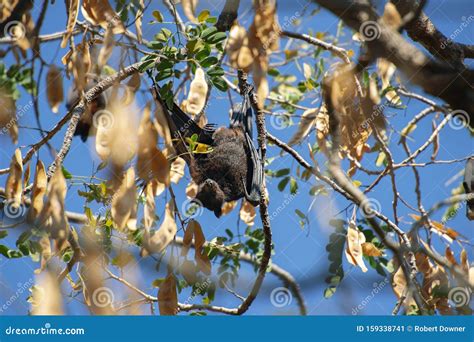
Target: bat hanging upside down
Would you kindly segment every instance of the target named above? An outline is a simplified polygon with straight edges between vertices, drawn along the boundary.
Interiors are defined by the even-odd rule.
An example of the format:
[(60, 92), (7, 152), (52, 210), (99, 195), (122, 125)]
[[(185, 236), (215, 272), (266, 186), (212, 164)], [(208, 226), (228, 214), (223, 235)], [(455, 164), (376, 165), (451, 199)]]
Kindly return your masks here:
[[(169, 108), (160, 96), (159, 89), (155, 84), (154, 89), (155, 97), (162, 107), (169, 126), (170, 132), (176, 152), (185, 160), (189, 167), (191, 176), (198, 187), (197, 195), (194, 200), (199, 204), (214, 212), (217, 217), (222, 216), (222, 207), (224, 203), (244, 198), (254, 206), (259, 204), (262, 185), (264, 178), (260, 155), (257, 151), (252, 141), (252, 110), (248, 93), (244, 94), (244, 102), (233, 107), (230, 126), (217, 128), (214, 124), (209, 124), (202, 128), (177, 105), (173, 102), (173, 108)], [(190, 150), (190, 144), (197, 144), (210, 147), (207, 153), (195, 153)]]

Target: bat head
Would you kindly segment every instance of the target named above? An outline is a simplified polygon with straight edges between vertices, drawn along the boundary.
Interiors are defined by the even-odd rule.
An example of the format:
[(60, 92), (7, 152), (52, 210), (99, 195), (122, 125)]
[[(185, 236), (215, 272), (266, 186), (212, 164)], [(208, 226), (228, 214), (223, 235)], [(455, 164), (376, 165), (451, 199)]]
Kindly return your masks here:
[(198, 191), (195, 199), (206, 208), (214, 212), (218, 219), (222, 214), (222, 207), (225, 201), (225, 195), (215, 180), (207, 179), (199, 185)]

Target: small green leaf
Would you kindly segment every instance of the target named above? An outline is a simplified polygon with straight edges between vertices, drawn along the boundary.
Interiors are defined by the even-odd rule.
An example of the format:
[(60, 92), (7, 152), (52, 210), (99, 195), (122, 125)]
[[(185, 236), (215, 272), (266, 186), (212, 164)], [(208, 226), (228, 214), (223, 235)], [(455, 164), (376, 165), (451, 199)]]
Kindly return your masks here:
[(227, 37), (226, 33), (224, 32), (217, 32), (208, 38), (207, 41), (212, 44), (217, 44), (220, 42), (224, 41)]
[(295, 209), (295, 213), (302, 219), (306, 219), (306, 215), (301, 211), (299, 209)]
[(336, 292), (336, 289), (338, 289), (334, 286), (329, 286), (331, 287), (326, 288), (324, 292), (324, 298), (328, 299), (332, 297)]
[(27, 232), (23, 232), (18, 238), (16, 242), (17, 247), (18, 246), (24, 243), (31, 237), (32, 233), (29, 231), (25, 231)]
[(225, 80), (221, 77), (212, 77), (211, 80), (212, 84), (219, 90), (223, 92), (225, 92), (228, 90), (228, 86)]
[(164, 69), (166, 70), (161, 71), (156, 75), (155, 80), (158, 82), (168, 78), (172, 76), (173, 74), (173, 69)]
[(63, 166), (62, 167), (62, 171), (63, 175), (65, 178), (66, 179), (70, 179), (72, 178), (72, 174)]
[(298, 189), (298, 185), (296, 179), (292, 178), (290, 180), (290, 190), (291, 194), (295, 195), (296, 193), (297, 195)]
[(214, 34), (218, 31), (216, 27), (214, 26), (208, 28), (203, 31), (202, 31), (201, 35), (200, 35), (202, 39), (206, 41)]
[(386, 156), (385, 152), (381, 151), (383, 152), (380, 152), (376, 160), (376, 166), (379, 167), (386, 164), (387, 163)]
[(221, 67), (217, 66), (208, 70), (207, 73), (210, 77), (222, 76), (224, 75), (224, 71)]
[(273, 68), (272, 68), (268, 70), (268, 75), (273, 76), (271, 77), (275, 77), (279, 75), (280, 75), (280, 73), (277, 69)]
[(197, 18), (200, 23), (204, 22), (209, 18), (210, 14), (209, 10), (205, 9), (207, 10), (204, 10), (199, 14)]
[(152, 13), (153, 17), (155, 18), (157, 22), (162, 23), (163, 21), (163, 16), (160, 11), (156, 10), (155, 9)]
[(213, 56), (209, 56), (201, 61), (200, 63), (203, 68), (207, 68), (218, 63), (218, 61), (217, 57)]
[(284, 191), (287, 185), (290, 180), (290, 177), (286, 177), (284, 178), (279, 182), (278, 186), (278, 190), (282, 192), (283, 191)]
[(140, 65), (138, 69), (140, 73), (142, 73), (146, 71), (146, 70), (150, 68), (155, 64), (155, 60), (149, 60), (145, 61), (141, 64)]
[(282, 177), (288, 175), (290, 173), (290, 169), (288, 168), (283, 168), (285, 169), (281, 169), (277, 171), (274, 175), (274, 177)]
[(208, 46), (203, 46), (202, 49), (201, 49), (196, 53), (195, 57), (198, 61), (202, 63), (203, 60), (209, 56), (211, 52), (211, 48)]

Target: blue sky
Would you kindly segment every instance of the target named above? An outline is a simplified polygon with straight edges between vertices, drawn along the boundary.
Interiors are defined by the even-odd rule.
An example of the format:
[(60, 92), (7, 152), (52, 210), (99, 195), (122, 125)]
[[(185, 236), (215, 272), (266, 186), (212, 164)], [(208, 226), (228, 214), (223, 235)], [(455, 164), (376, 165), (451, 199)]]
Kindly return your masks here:
[[(338, 195), (331, 192), (329, 197), (321, 196), (311, 205), (313, 198), (307, 194), (316, 181), (312, 179), (306, 183), (299, 180), (299, 193), (272, 221), (272, 227), (275, 251), (273, 262), (288, 270), (300, 283), (310, 314), (319, 315), (351, 314), (354, 308), (370, 294), (375, 285), (385, 281), (371, 268), (367, 274), (345, 263), (346, 277), (335, 296), (328, 300), (323, 298), (328, 265), (325, 248), (332, 229), (328, 224), (328, 218), (346, 207), (348, 203)], [(450, 196), (451, 189), (459, 184), (460, 178), (450, 184), (446, 183), (463, 168), (464, 164), (429, 166), (421, 169), (423, 201), (426, 209), (442, 199)], [(470, 0), (429, 1), (425, 10), (438, 28), (448, 36), (460, 27), (461, 23), (474, 13), (474, 9)], [(26, 258), (7, 261), (0, 255), (0, 304), (4, 303), (15, 291), (17, 284), (29, 281), (36, 265)], [(63, 164), (73, 175), (88, 176), (100, 162), (93, 152), (93, 138), (85, 144), (75, 137), (70, 153)], [(456, 130), (446, 127), (440, 135), (440, 151), (437, 159), (447, 160), (463, 157), (473, 151), (472, 140), (467, 130)], [(281, 285), (272, 275), (268, 275), (258, 298), (248, 313), (253, 314), (297, 314), (297, 309), (294, 304), (281, 309), (272, 306), (268, 297), (272, 290)], [(198, 219), (208, 240), (225, 234), (224, 230), (229, 228), (236, 234), (238, 218), (236, 211), (217, 220), (211, 212), (205, 211)], [(339, 20), (322, 9), (316, 16), (304, 19), (300, 27), (287, 29), (302, 32), (326, 32), (328, 37), (335, 34)], [(366, 304), (360, 314), (390, 314), (396, 300), (389, 284), (384, 284), (380, 292)], [(399, 132), (414, 115), (425, 107), (418, 102), (404, 98), (407, 110), (388, 109), (385, 113), (394, 129)], [(227, 95), (213, 90), (207, 113), (210, 123), (227, 124), (229, 101)], [(66, 21), (64, 2), (57, 1), (49, 10), (41, 34), (63, 31)], [(404, 168), (397, 171), (399, 189), (403, 197), (410, 203), (416, 206), (412, 169)], [(58, 114), (53, 114), (47, 104), (43, 76), (40, 98), (41, 124), (47, 130), (67, 112), (63, 104)], [(382, 209), (390, 218), (392, 193), (389, 177), (385, 177), (371, 196), (380, 202)], [(155, 294), (156, 289), (151, 288), (151, 281), (158, 277), (151, 259), (139, 260), (140, 278), (140, 288)], [(307, 3), (302, 0), (289, 1), (279, 1), (278, 14), (281, 22), (303, 10)], [(269, 168), (273, 170), (289, 167), (294, 171), (298, 165), (290, 156), (280, 154), (279, 149), (270, 146), (268, 155), (275, 158)], [(46, 61), (58, 64), (67, 50), (59, 48), (60, 40), (42, 45), (42, 55)], [(278, 181), (270, 179), (268, 183), (270, 198), (269, 213), (276, 212), (285, 200), (284, 195), (277, 190)], [(431, 132), (431, 119), (425, 119), (418, 127), (409, 146), (414, 149), (425, 141)], [(459, 215), (447, 224), (472, 240), (472, 224), (466, 220), (463, 209)], [(8, 167), (9, 161), (15, 148), (7, 137), (0, 135), (0, 168)], [(80, 187), (72, 186), (69, 190), (66, 202), (69, 211), (83, 211), (84, 201), (76, 195)], [(37, 131), (26, 129), (21, 129), (19, 145), (24, 153), (28, 150), (27, 146), (41, 139)], [(255, 275), (250, 267), (243, 267), (237, 287), (239, 293), (245, 295)], [(455, 39), (460, 42), (474, 44), (474, 20)], [(161, 26), (147, 24), (152, 18), (150, 10), (145, 15), (143, 30), (145, 38), (151, 39)], [(201, 1), (198, 10), (209, 8), (212, 15), (217, 16), (222, 6), (222, 1)], [(240, 303), (226, 292), (220, 292), (215, 304), (234, 307)], [(286, 140), (294, 133), (296, 126), (280, 130), (274, 129), (268, 120), (268, 130), (281, 139)], [(396, 161), (401, 161), (405, 156), (402, 146), (395, 144), (399, 137), (395, 132), (390, 146)], [(6, 314), (25, 314), (27, 310), (26, 302), (21, 298), (11, 306)], [(34, 112), (29, 108), (19, 120), (20, 126), (35, 126)], [(412, 212), (400, 204), (401, 229), (409, 230), (411, 220), (407, 215)], [(302, 72), (294, 64), (278, 68), (281, 74), (296, 75), (299, 79), (303, 78)], [(302, 230), (294, 209), (307, 213), (311, 223)], [(346, 30), (340, 40), (344, 47), (358, 49), (351, 40), (352, 33)], [(71, 304), (69, 314), (88, 314), (83, 305)], [(187, 183), (183, 181), (175, 189), (179, 202), (185, 199), (184, 189)], [(59, 148), (65, 133), (65, 128), (50, 141), (55, 148)], [(376, 154), (366, 154), (362, 162), (374, 169)], [(48, 166), (52, 160), (48, 151), (44, 147), (38, 155)], [(366, 186), (373, 180), (359, 171), (354, 177)], [(23, 93), (17, 105), (28, 109), (30, 101), (29, 95)], [(167, 195), (157, 199), (157, 214), (162, 215)], [(151, 9), (159, 9), (169, 19), (168, 13), (160, 1), (152, 1)], [(7, 244), (13, 245), (18, 232), (10, 230), (10, 237), (6, 239)], [(416, 161), (428, 161), (431, 155), (430, 147)], [(307, 143), (296, 149), (308, 160)], [(246, 14), (240, 20), (241, 24), (248, 26), (253, 16)], [(320, 96), (316, 93), (313, 98), (301, 104), (308, 106)], [(32, 15), (37, 18), (39, 10), (38, 1)], [(249, 0), (244, 0), (240, 10), (248, 7)], [(64, 78), (65, 91), (71, 82)], [(6, 177), (0, 175), (0, 184), (4, 184)], [(280, 46), (284, 47), (288, 40), (282, 39)], [(139, 96), (138, 103), (142, 105), (145, 99)], [(8, 65), (13, 62), (8, 57), (4, 62)], [(440, 251), (444, 250), (442, 243), (437, 243)], [(240, 221), (240, 232), (246, 228)], [(312, 135), (308, 140), (313, 144), (315, 139)], [(440, 219), (442, 210), (434, 219)], [(421, 93), (417, 87), (411, 89)], [(468, 252), (472, 256), (472, 246)], [(170, 30), (174, 25), (167, 25)], [(311, 4), (310, 9), (317, 8)], [(338, 218), (344, 218), (344, 213)]]

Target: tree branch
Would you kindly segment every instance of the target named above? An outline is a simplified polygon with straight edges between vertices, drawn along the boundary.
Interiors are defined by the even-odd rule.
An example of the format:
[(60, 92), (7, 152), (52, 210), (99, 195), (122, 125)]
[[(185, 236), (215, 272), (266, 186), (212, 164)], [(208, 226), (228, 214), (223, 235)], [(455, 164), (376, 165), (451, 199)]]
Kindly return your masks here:
[(69, 152), (73, 137), (75, 131), (79, 120), (85, 110), (87, 105), (89, 104), (103, 92), (113, 85), (114, 83), (119, 82), (137, 72), (141, 62), (137, 62), (121, 70), (113, 75), (107, 77), (102, 80), (95, 86), (85, 93), (84, 97), (79, 102), (64, 118), (71, 118), (64, 138), (62, 146), (53, 163), (49, 166), (47, 174), (48, 178), (52, 177), (58, 166), (62, 164), (64, 159), (68, 152)]
[(373, 58), (385, 58), (396, 65), (409, 79), (413, 83), (422, 87), (424, 91), (447, 102), (458, 115), (461, 110), (465, 116), (469, 116), (470, 125), (474, 128), (474, 87), (472, 83), (474, 76), (474, 71), (470, 69), (459, 70), (446, 63), (430, 59), (414, 46), (409, 43), (396, 31), (387, 26), (379, 16), (368, 0), (353, 1), (349, 0), (313, 0), (339, 17), (350, 27), (357, 32), (361, 31), (370, 24), (374, 31), (374, 39), (367, 39), (365, 43)]
[[(260, 203), (259, 207), (260, 211), (260, 215), (263, 227), (264, 238), (264, 250), (261, 258), (261, 262), (255, 282), (251, 291), (244, 301), (238, 308), (238, 314), (242, 314), (246, 312), (256, 297), (260, 289), (267, 271), (271, 256), (272, 246), (272, 234), (268, 212), (268, 208), (265, 196), (266, 192), (266, 187), (263, 183), (261, 190)], [(261, 165), (263, 171), (265, 168), (266, 148), (266, 141), (267, 133), (265, 125), (265, 116), (263, 110), (258, 105), (258, 99), (253, 87), (247, 82), (247, 75), (242, 70), (238, 70), (238, 76), (240, 92), (243, 95), (247, 90), (249, 91), (250, 101), (256, 115), (256, 122), (258, 134), (258, 142), (261, 158)]]
[[(433, 56), (449, 64), (454, 68), (461, 70), (465, 68), (464, 63), (464, 58), (472, 58), (470, 52), (473, 46), (468, 46), (463, 44), (457, 43), (447, 37), (437, 29), (428, 16), (422, 11), (419, 16), (415, 16), (410, 22), (405, 25), (405, 28), (410, 38), (424, 46)], [(419, 1), (407, 0), (390, 0), (396, 7), (402, 17), (404, 17), (415, 10), (414, 8), (420, 7)]]

